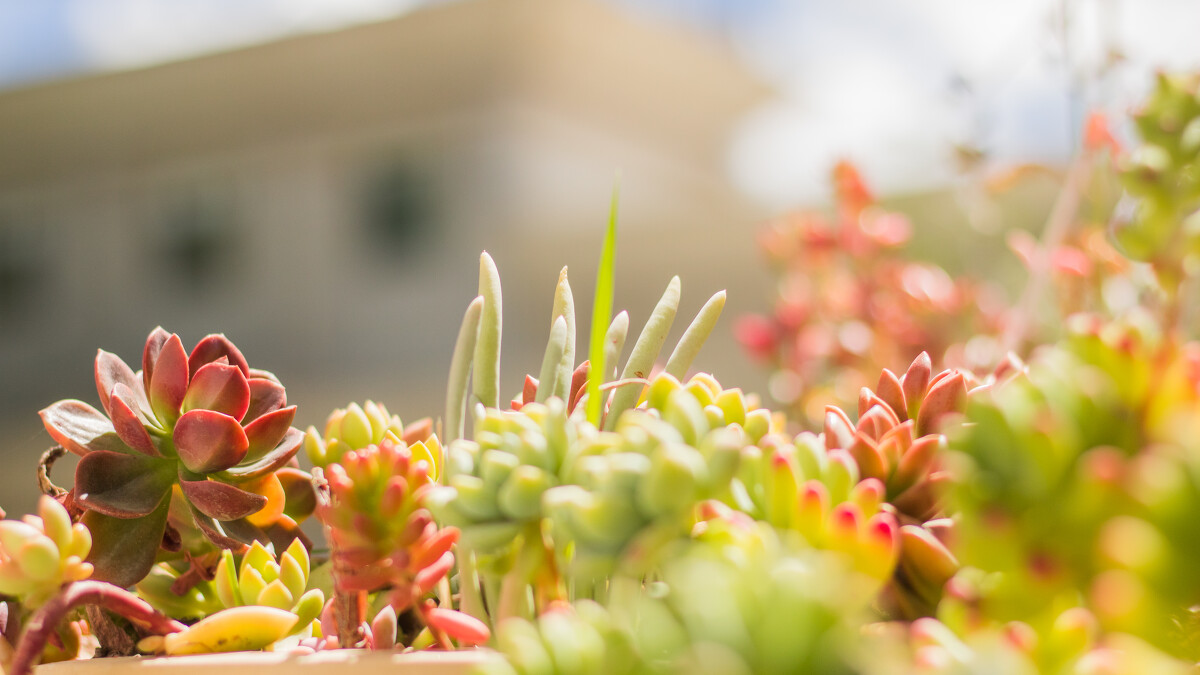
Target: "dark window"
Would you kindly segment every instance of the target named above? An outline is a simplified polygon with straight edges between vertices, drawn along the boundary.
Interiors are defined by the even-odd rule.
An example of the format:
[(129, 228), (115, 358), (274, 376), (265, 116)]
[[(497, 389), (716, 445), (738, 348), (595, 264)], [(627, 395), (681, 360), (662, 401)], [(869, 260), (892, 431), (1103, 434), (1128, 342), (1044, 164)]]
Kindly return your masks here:
[(391, 256), (411, 250), (423, 242), (433, 229), (433, 214), (431, 194), (431, 181), (421, 172), (404, 162), (395, 161), (383, 165), (368, 174), (363, 193), (363, 214), (369, 247)]

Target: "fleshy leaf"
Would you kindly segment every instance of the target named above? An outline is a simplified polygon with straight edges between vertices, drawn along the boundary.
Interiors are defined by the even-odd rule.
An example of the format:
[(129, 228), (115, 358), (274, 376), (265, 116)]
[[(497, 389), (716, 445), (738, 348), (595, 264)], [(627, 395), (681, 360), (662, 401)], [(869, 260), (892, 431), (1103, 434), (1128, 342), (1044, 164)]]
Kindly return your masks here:
[(221, 477), (238, 482), (262, 477), (285, 466), (301, 447), (304, 439), (304, 433), (294, 428), (289, 428), (283, 439), (279, 444), (260, 459), (241, 466), (235, 466), (224, 471)]
[(181, 416), (175, 426), (173, 437), (181, 462), (191, 471), (202, 474), (225, 470), (236, 465), (245, 457), (248, 447), (248, 441), (244, 430), (234, 418), (224, 414), (208, 410), (192, 410)]
[(143, 579), (149, 572), (154, 562), (165, 528), (170, 500), (164, 498), (155, 510), (143, 517), (131, 519), (116, 518), (91, 510), (84, 513), (81, 521), (91, 533), (93, 545), (87, 561), (94, 565), (93, 579), (109, 582), (121, 587), (129, 587)]
[(128, 452), (128, 446), (118, 437), (110, 420), (88, 404), (77, 400), (61, 400), (38, 412), (47, 431), (54, 440), (68, 450), (82, 456), (94, 451)]
[(147, 515), (157, 508), (168, 493), (174, 480), (174, 469), (171, 462), (137, 455), (104, 451), (94, 451), (84, 456), (76, 467), (74, 492), (76, 501), (89, 509), (114, 517), (128, 519)]
[(198, 409), (205, 409), (223, 413), (237, 420), (241, 420), (248, 410), (251, 395), (248, 383), (244, 375), (236, 366), (215, 362), (202, 365), (190, 379), (182, 405), (183, 412)]
[(204, 514), (193, 506), (191, 510), (195, 523), (209, 540), (221, 547), (240, 551), (243, 546), (255, 541), (269, 541), (267, 535), (260, 529), (247, 522), (244, 518), (227, 521), (218, 521)]
[(109, 406), (109, 397), (115, 385), (119, 383), (124, 384), (131, 389), (136, 389), (136, 377), (131, 368), (117, 355), (98, 349), (94, 367), (96, 384), (102, 407), (111, 414)]
[(259, 377), (251, 377), (248, 381), (250, 396), (249, 406), (242, 420), (245, 425), (265, 414), (282, 408), (286, 406), (286, 395), (284, 387), (275, 380)]
[(144, 348), (142, 362), (142, 374), (144, 389), (149, 393), (153, 370), (163, 346), (169, 338), (171, 334), (167, 332), (160, 326), (154, 329), (148, 337)]
[(157, 359), (154, 363), (148, 390), (149, 398), (152, 408), (160, 423), (168, 428), (180, 417), (180, 410), (187, 390), (188, 376), (187, 355), (178, 336), (172, 334), (162, 346)]
[(188, 501), (200, 512), (217, 520), (226, 521), (245, 517), (256, 512), (265, 505), (267, 498), (218, 481), (208, 480), (193, 481), (181, 480), (180, 486)]
[(264, 456), (271, 450), (275, 448), (285, 436), (295, 416), (296, 406), (292, 406), (267, 413), (245, 425), (244, 429), (249, 445), (248, 450), (243, 460), (252, 462)]
[(312, 485), (312, 480), (310, 475), (302, 470), (285, 467), (277, 471), (276, 475), (282, 485), (285, 495), (284, 513), (291, 518), (298, 521), (307, 517), (313, 513), (316, 507), (316, 492)]
[(147, 421), (142, 415), (139, 409), (135, 392), (123, 383), (117, 383), (112, 390), (112, 396), (109, 402), (109, 409), (112, 425), (122, 441), (130, 447), (150, 457), (158, 457), (162, 456), (146, 428)]
[(229, 364), (238, 368), (245, 377), (252, 377), (246, 360), (238, 348), (222, 334), (210, 334), (197, 343), (188, 359), (189, 375), (194, 376), (202, 366), (216, 361), (222, 357), (226, 357)]

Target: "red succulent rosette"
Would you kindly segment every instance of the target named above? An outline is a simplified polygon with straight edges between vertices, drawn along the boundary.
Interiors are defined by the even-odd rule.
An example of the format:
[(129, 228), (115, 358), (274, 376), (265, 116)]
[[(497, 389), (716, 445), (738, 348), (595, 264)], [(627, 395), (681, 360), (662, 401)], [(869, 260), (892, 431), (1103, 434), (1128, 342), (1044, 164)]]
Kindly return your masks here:
[(85, 511), (81, 519), (92, 532), (94, 543), (89, 561), (95, 565), (95, 577), (123, 586), (133, 585), (149, 571), (161, 544), (178, 549), (181, 535), (199, 531), (204, 536), (191, 538), (226, 548), (238, 548), (255, 539), (268, 540), (267, 528), (294, 522), (285, 512), (290, 476), (280, 475), (302, 444), (303, 434), (291, 426), (296, 408), (286, 404), (285, 389), (271, 373), (249, 368), (240, 350), (223, 335), (207, 335), (188, 355), (179, 337), (158, 327), (149, 335), (143, 353), (142, 370), (136, 373), (117, 355), (100, 350), (95, 360), (95, 378), (104, 413), (79, 400), (61, 400), (40, 412), (45, 428), (59, 444), (81, 457), (76, 470), (72, 500)]

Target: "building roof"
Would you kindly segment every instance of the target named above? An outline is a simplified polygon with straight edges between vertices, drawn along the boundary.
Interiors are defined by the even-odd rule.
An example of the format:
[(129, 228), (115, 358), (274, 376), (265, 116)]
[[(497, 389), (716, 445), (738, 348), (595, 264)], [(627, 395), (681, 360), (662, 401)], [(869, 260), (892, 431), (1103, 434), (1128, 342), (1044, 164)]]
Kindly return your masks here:
[(724, 48), (710, 39), (671, 25), (659, 25), (595, 0), (466, 0), (426, 7), (394, 19), (321, 34), (314, 34), (135, 70), (87, 76), (0, 93), (0, 187), (20, 187), (123, 169), (134, 169), (178, 157), (200, 155), (294, 139), (343, 133), (454, 114), (513, 99), (535, 100), (570, 114), (650, 136), (684, 154), (714, 155), (738, 116), (771, 93)]

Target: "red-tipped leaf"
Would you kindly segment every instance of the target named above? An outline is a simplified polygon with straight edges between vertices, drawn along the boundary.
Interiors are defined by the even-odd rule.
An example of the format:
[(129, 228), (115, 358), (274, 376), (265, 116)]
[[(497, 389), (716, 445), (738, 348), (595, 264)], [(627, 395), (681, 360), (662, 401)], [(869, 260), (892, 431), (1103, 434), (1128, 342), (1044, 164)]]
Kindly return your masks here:
[(162, 456), (146, 427), (148, 423), (139, 410), (135, 392), (122, 383), (118, 383), (113, 389), (109, 405), (111, 421), (118, 436), (130, 447), (150, 457), (158, 457)]
[(249, 405), (241, 422), (247, 424), (265, 414), (286, 407), (286, 395), (284, 387), (275, 380), (258, 377), (252, 377), (247, 380), (250, 393)]
[(172, 334), (162, 346), (157, 359), (154, 363), (148, 391), (150, 404), (159, 422), (168, 428), (179, 418), (182, 404), (187, 390), (188, 378), (187, 355), (178, 336)]
[(231, 467), (223, 472), (222, 478), (236, 482), (262, 477), (285, 466), (292, 458), (303, 444), (304, 433), (294, 428), (289, 428), (281, 442), (273, 449), (261, 458), (253, 462), (248, 462), (240, 466)]
[(238, 348), (222, 334), (211, 334), (202, 339), (193, 349), (188, 359), (189, 375), (195, 375), (203, 365), (215, 362), (222, 357), (227, 358), (229, 364), (238, 368), (245, 377), (250, 377), (250, 370), (246, 360)]
[(877, 396), (889, 406), (901, 422), (907, 421), (908, 417), (906, 397), (900, 379), (891, 371), (885, 368), (881, 373), (876, 389)]
[(130, 367), (117, 355), (98, 349), (94, 367), (95, 380), (102, 407), (111, 414), (111, 410), (109, 406), (109, 398), (113, 389), (116, 384), (123, 384), (131, 389), (138, 388), (136, 376)]
[(181, 416), (175, 426), (173, 438), (181, 462), (192, 472), (203, 474), (226, 470), (240, 463), (248, 451), (248, 439), (243, 429), (235, 419), (227, 415), (209, 410), (192, 410)]
[(265, 414), (245, 425), (244, 430), (249, 444), (248, 449), (243, 461), (248, 462), (253, 462), (263, 457), (270, 451), (279, 445), (288, 431), (295, 416), (296, 410), (295, 405)]
[(192, 481), (181, 480), (180, 485), (183, 493), (190, 503), (203, 514), (221, 521), (227, 521), (246, 517), (262, 509), (268, 500), (265, 496), (248, 492), (229, 484), (211, 480)]
[(128, 448), (117, 434), (110, 420), (91, 406), (78, 400), (62, 400), (38, 412), (47, 431), (54, 440), (68, 450), (82, 456), (94, 451), (129, 452)]
[(248, 411), (251, 395), (248, 382), (243, 373), (235, 366), (220, 362), (215, 362), (202, 365), (190, 379), (182, 405), (183, 412), (199, 409), (205, 409), (223, 413), (240, 421)]
[(164, 345), (171, 335), (160, 326), (154, 329), (148, 337), (144, 347), (142, 361), (143, 389), (149, 393), (154, 366)]
[(932, 362), (927, 352), (921, 352), (910, 365), (901, 382), (908, 409), (908, 418), (915, 417), (925, 395), (932, 373)]

